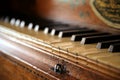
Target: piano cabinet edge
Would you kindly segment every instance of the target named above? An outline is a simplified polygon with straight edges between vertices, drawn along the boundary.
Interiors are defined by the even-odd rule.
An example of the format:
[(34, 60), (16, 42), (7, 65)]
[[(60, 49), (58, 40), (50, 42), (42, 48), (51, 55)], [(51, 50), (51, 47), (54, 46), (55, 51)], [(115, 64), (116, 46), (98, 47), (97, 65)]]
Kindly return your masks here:
[[(0, 54), (0, 75), (1, 79), (0, 80), (59, 80), (57, 79), (64, 80), (116, 80), (116, 79), (109, 77), (97, 74), (97, 73), (91, 71), (90, 72), (88, 68), (86, 71), (86, 69), (79, 67), (69, 62), (68, 62), (62, 58), (58, 57), (60, 56), (55, 57), (57, 56), (53, 56), (43, 53), (39, 52), (40, 56), (39, 57), (41, 60), (41, 62), (38, 61), (34, 58), (36, 57), (30, 57), (35, 61), (29, 61), (32, 63), (30, 64), (34, 63), (36, 64), (34, 65), (35, 64), (32, 65), (38, 67), (40, 69), (38, 70), (34, 67), (32, 67), (29, 65), (23, 62), (21, 61), (23, 60), (19, 60), (8, 54), (4, 52), (3, 53), (1, 49)], [(54, 66), (54, 65), (59, 64), (57, 63), (64, 65), (66, 69), (65, 73), (62, 73), (62, 74), (54, 72), (52, 69)], [(13, 54), (13, 55), (22, 59), (22, 57), (23, 56), (25, 56), (28, 57), (28, 61), (29, 59), (28, 55), (23, 55), (26, 53), (24, 52), (21, 57), (20, 55), (17, 56)], [(42, 57), (44, 57), (45, 61), (48, 61), (46, 62), (45, 63), (43, 59), (42, 61)], [(18, 54), (19, 54), (19, 50), (18, 52), (15, 53)], [(32, 54), (33, 56), (36, 54), (29, 53)], [(11, 52), (10, 54), (12, 54)], [(9, 50), (8, 51), (9, 53)], [(23, 59), (24, 61), (24, 58)], [(40, 64), (42, 65), (39, 65)]]
[[(64, 79), (60, 78), (62, 79), (53, 78), (48, 75), (43, 74), (43, 73), (36, 70), (27, 65), (20, 62), (21, 61), (16, 60), (11, 57), (6, 55), (2, 52), (0, 52), (0, 65), (1, 63), (0, 70), (0, 80), (113, 80), (114, 79), (108, 79), (104, 77), (94, 74), (88, 71), (85, 71), (79, 68), (80, 72), (79, 70), (76, 74), (79, 74), (79, 77), (81, 73), (82, 74), (81, 78), (78, 78), (78, 79), (74, 77), (70, 76), (72, 77), (66, 77), (66, 79), (65, 78), (65, 76)], [(56, 75), (60, 75), (62, 74), (58, 74)], [(61, 75), (63, 76), (65, 75)]]
[[(0, 69), (0, 80), (47, 80), (47, 78), (45, 78), (45, 77), (41, 75), (37, 76), (37, 74), (35, 74), (35, 72), (26, 67), (22, 65), (17, 64), (16, 62), (9, 59), (4, 56), (4, 57), (0, 55), (0, 66), (1, 64)], [(1, 51), (0, 53), (1, 55)]]

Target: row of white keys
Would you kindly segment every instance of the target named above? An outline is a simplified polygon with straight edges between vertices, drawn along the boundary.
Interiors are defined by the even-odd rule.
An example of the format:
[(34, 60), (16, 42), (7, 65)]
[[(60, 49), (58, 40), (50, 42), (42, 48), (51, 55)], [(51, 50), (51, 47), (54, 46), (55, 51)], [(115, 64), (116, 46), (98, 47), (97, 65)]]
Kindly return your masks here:
[[(11, 19), (8, 17), (3, 18), (5, 19), (1, 19), (6, 23), (11, 23), (9, 24), (22, 28), (26, 27), (25, 26), (25, 21), (22, 20), (22, 21), (19, 19), (11, 18)], [(39, 30), (39, 25), (35, 25), (34, 29), (33, 27), (33, 23), (29, 23), (28, 26), (28, 30), (32, 30), (32, 29), (36, 32), (40, 31)]]

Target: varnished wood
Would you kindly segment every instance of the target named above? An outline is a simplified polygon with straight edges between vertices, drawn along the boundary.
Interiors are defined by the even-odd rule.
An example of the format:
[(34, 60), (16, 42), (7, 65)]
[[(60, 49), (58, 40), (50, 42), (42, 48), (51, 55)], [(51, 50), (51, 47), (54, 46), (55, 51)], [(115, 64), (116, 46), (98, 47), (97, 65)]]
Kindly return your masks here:
[[(49, 19), (63, 23), (67, 23), (73, 25), (80, 25), (80, 27), (85, 27), (92, 28), (102, 31), (114, 33), (120, 33), (119, 29), (120, 25), (116, 26), (119, 28), (117, 29), (113, 28), (110, 23), (106, 23), (105, 21), (101, 20), (97, 13), (95, 13), (95, 12), (92, 5), (92, 1), (96, 1), (97, 3), (97, 0), (69, 0), (71, 1), (67, 0), (57, 0), (59, 1), (54, 0), (50, 0), (49, 2), (46, 0), (42, 1), (42, 3), (41, 5), (41, 1), (37, 0), (36, 1), (36, 6), (35, 10), (37, 14), (38, 15), (40, 16), (41, 14), (44, 18), (45, 17)], [(111, 4), (111, 6), (108, 7), (111, 8), (113, 4), (114, 6), (115, 4), (117, 8), (117, 4), (114, 3), (112, 3), (111, 2), (112, 1), (114, 2), (115, 0), (110, 0), (108, 5), (110, 5)], [(101, 2), (101, 6), (103, 3), (104, 7), (107, 6), (104, 2), (106, 1), (99, 0), (98, 3)], [(113, 9), (114, 12), (115, 8), (113, 8), (111, 9), (111, 10)], [(108, 14), (108, 16), (111, 15), (112, 17), (112, 14)], [(116, 15), (120, 13), (118, 12), (117, 12)], [(42, 6), (45, 5), (44, 7)], [(113, 23), (115, 24), (114, 21)], [(119, 7), (118, 8), (119, 10)]]
[[(2, 45), (0, 49), (5, 53), (2, 53), (8, 56), (7, 58), (9, 58), (11, 56), (13, 57), (9, 59), (11, 59), (16, 61), (16, 59), (15, 57), (21, 58), (18, 60), (18, 65), (19, 64), (21, 60), (27, 62), (31, 63), (34, 66), (38, 67), (38, 68), (43, 70), (43, 72), (47, 72), (50, 73), (46, 76), (50, 76), (51, 75), (57, 78), (62, 79), (69, 79), (69, 78), (74, 80), (75, 78), (78, 79), (92, 80), (95, 79), (106, 80), (106, 79), (111, 80), (117, 79), (119, 80), (119, 70), (113, 68), (109, 69), (109, 67), (105, 66), (106, 65), (96, 63), (95, 61), (89, 60), (79, 56), (80, 57), (75, 56), (75, 54), (73, 55), (70, 53), (62, 52), (62, 49), (59, 54), (59, 49), (53, 47), (45, 46), (45, 43), (44, 45), (38, 41), (38, 43), (34, 42), (34, 38), (33, 37), (31, 41), (30, 35), (28, 38), (28, 39), (23, 36), (27, 34), (21, 34), (23, 35), (20, 37), (21, 31), (23, 30), (23, 33), (25, 29), (21, 29), (21, 30), (16, 28), (18, 27), (12, 26), (10, 28), (10, 25), (5, 23), (4, 26), (8, 26), (9, 27), (5, 29), (5, 27), (1, 28), (1, 40), (0, 42), (4, 42), (2, 43), (0, 43)], [(63, 74), (57, 74), (50, 68), (52, 68), (58, 63), (63, 64), (65, 65), (67, 69), (67, 73)], [(17, 30), (20, 31), (20, 33), (15, 32), (17, 34), (14, 34), (14, 30), (12, 32), (11, 29), (12, 27)], [(51, 37), (49, 36), (44, 37), (42, 38), (47, 40), (47, 37)], [(27, 64), (23, 62), (22, 63), (22, 65)], [(37, 32), (36, 36), (37, 38), (37, 34), (40, 36)], [(35, 71), (37, 69), (33, 67)], [(32, 32), (33, 33), (31, 29), (30, 33)], [(4, 43), (6, 43), (7, 42), (6, 46)], [(24, 66), (27, 67), (28, 67), (28, 65)], [(42, 34), (42, 36), (44, 35), (46, 34)], [(53, 37), (53, 39), (51, 38), (53, 41), (54, 39)], [(29, 31), (27, 29), (25, 30)], [(42, 40), (41, 38), (40, 42)], [(46, 42), (50, 43), (47, 41), (46, 41)], [(30, 32), (26, 32), (28, 33)], [(92, 73), (92, 77), (91, 75)], [(87, 65), (88, 64), (90, 65)]]
[[(33, 30), (29, 30), (26, 28), (21, 28), (14, 26), (16, 25), (11, 25), (7, 23), (0, 22), (0, 76), (0, 80), (24, 80), (22, 79), (29, 80), (59, 80), (57, 79), (66, 80), (119, 80), (120, 78), (120, 69), (119, 60), (120, 53), (116, 53), (112, 54), (105, 50), (99, 50), (95, 48), (96, 44), (89, 45), (85, 46), (80, 45), (78, 42), (71, 42), (70, 39), (66, 38), (61, 39), (56, 36), (52, 36), (44, 34), (42, 31), (38, 32), (34, 32)], [(117, 27), (116, 22), (119, 18), (119, 4), (115, 3), (115, 0), (109, 0), (107, 4), (104, 0), (4, 0), (6, 1), (0, 3), (0, 9), (1, 15), (7, 16), (11, 15), (16, 17), (17, 18), (21, 17), (21, 15), (17, 15), (16, 13), (20, 13), (31, 16), (36, 16), (34, 17), (40, 18), (41, 17), (59, 23), (72, 25), (70, 26), (76, 25), (80, 27), (85, 27), (94, 29), (105, 32), (109, 32), (114, 34), (120, 34), (119, 22)], [(108, 6), (111, 10), (113, 14), (108, 14), (106, 10), (107, 17), (111, 18), (112, 17), (115, 22), (115, 24), (113, 20), (113, 24), (106, 22), (107, 20), (99, 14), (97, 13), (99, 12), (94, 8), (98, 8), (101, 7), (103, 8), (99, 8), (104, 11)], [(61, 64), (65, 66), (66, 70), (63, 74), (56, 73), (53, 69), (56, 64)], [(97, 3), (98, 7), (96, 6), (92, 3), (93, 1)], [(113, 59), (113, 61), (109, 60), (109, 58)], [(99, 11), (101, 14), (102, 12), (103, 11)], [(115, 12), (117, 7), (117, 12)], [(6, 5), (3, 4), (8, 4)]]
[[(119, 24), (116, 29), (114, 25), (117, 23), (106, 23), (106, 21), (102, 19), (101, 18), (99, 14), (97, 14), (97, 12), (94, 8), (96, 7), (92, 5), (93, 3), (91, 2), (95, 1), (104, 5), (103, 9), (104, 11), (107, 7), (107, 3), (105, 1), (99, 0), (67, 0), (57, 0), (59, 1), (53, 0), (21, 0), (7, 0), (10, 2), (8, 6), (11, 9), (7, 9), (14, 12), (23, 13), (29, 15), (33, 15), (38, 17), (42, 17), (47, 19), (52, 20), (55, 22), (63, 23), (73, 25), (79, 25), (80, 27), (84, 27), (93, 28), (101, 31), (115, 33), (120, 33), (119, 26)], [(110, 19), (113, 15), (113, 20), (119, 21), (119, 4), (115, 3), (114, 1), (116, 0), (112, 0), (108, 1), (109, 9), (111, 9), (111, 11), (114, 11), (110, 14), (107, 15), (110, 16), (111, 16)], [(117, 13), (115, 13), (115, 10), (118, 9)], [(114, 6), (116, 4), (116, 7), (111, 7)], [(116, 17), (118, 14), (118, 18)], [(103, 11), (99, 12), (102, 13), (102, 12)], [(111, 2), (113, 1), (113, 3)], [(102, 9), (102, 6), (101, 7)], [(113, 13), (115, 14), (112, 14)]]
[(15, 62), (17, 61), (12, 61), (4, 55), (4, 58), (2, 54), (4, 53), (2, 52), (0, 52), (0, 65), (1, 63), (0, 70), (0, 79), (3, 80), (42, 80), (46, 79), (46, 80), (48, 79), (43, 76), (38, 74), (39, 73), (25, 66), (18, 63)]

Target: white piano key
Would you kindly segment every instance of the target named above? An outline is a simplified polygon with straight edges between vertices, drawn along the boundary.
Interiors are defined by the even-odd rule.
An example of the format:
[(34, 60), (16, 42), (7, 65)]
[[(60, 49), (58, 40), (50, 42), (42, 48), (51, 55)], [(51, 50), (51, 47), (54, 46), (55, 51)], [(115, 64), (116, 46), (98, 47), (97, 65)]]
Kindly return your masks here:
[(15, 26), (19, 26), (20, 24), (20, 20), (18, 18), (15, 22)]
[(51, 33), (50, 33), (53, 37), (55, 34), (55, 29), (52, 29)]
[(49, 30), (49, 28), (47, 26), (44, 30), (44, 34), (48, 34)]
[(13, 25), (15, 24), (15, 18), (13, 18), (10, 20), (10, 24)]
[(5, 17), (4, 22), (8, 23), (9, 21), (9, 17)]
[(25, 21), (21, 21), (20, 23), (20, 27), (23, 28), (24, 28), (25, 24)]
[(33, 24), (31, 23), (29, 23), (28, 28), (30, 31), (33, 27)]
[(39, 28), (39, 25), (35, 25), (34, 31), (37, 32), (38, 32)]

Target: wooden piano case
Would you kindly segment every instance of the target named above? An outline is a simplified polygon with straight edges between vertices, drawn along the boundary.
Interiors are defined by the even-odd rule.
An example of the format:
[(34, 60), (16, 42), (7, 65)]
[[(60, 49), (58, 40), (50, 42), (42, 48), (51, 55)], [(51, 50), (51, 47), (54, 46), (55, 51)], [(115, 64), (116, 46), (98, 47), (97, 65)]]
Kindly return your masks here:
[[(110, 72), (114, 71), (104, 67), (104, 65), (96, 64), (95, 63), (81, 57), (82, 58), (76, 57), (78, 56), (71, 55), (71, 53), (59, 51), (59, 49), (57, 50), (54, 48), (40, 41), (35, 38), (28, 35), (17, 32), (8, 28), (3, 27), (6, 26), (10, 26), (8, 23), (7, 25), (3, 23), (4, 26), (1, 26), (0, 33), (0, 78), (1, 76), (0, 80), (119, 80), (119, 71), (115, 73), (110, 73)], [(95, 69), (99, 68), (99, 71), (95, 70)], [(89, 64), (87, 67), (88, 62)], [(91, 66), (91, 68), (89, 67), (88, 66)]]
[[(58, 48), (53, 47), (49, 44), (46, 43), (41, 39), (44, 38), (48, 39), (52, 36), (49, 37), (44, 34), (35, 33), (32, 29), (31, 31), (27, 29), (23, 30), (23, 28), (19, 28), (15, 26), (11, 26), (10, 24), (6, 23), (0, 22), (0, 80), (120, 80), (120, 69), (115, 69), (105, 65), (92, 60), (86, 58), (82, 56), (74, 55), (66, 51), (63, 51)], [(108, 23), (106, 23), (107, 19), (101, 18), (103, 19), (98, 19), (102, 17), (98, 14), (95, 8), (98, 8), (92, 3), (89, 2), (93, 2), (99, 5), (101, 12), (105, 16), (106, 16), (105, 11), (108, 6), (105, 4), (107, 4), (107, 0), (106, 1), (100, 0), (57, 0), (59, 1), (54, 0), (7, 0), (9, 1), (13, 1), (13, 4), (15, 3), (15, 5), (10, 5), (7, 6), (14, 9), (12, 10), (22, 11), (28, 14), (41, 15), (45, 18), (47, 17), (48, 19), (55, 20), (61, 23), (62, 22), (69, 24), (72, 24), (81, 26), (81, 25), (86, 27), (87, 26), (98, 30), (116, 33), (120, 33), (120, 27), (115, 27), (118, 29), (114, 29), (114, 27), (109, 27)], [(110, 19), (113, 20), (111, 19), (115, 20), (110, 22), (113, 26), (116, 25), (112, 22), (116, 22), (119, 26), (118, 15), (114, 14), (107, 11), (109, 12), (107, 12), (110, 16), (107, 16), (107, 18), (111, 17), (111, 15), (112, 14), (114, 16)], [(35, 37), (39, 35), (41, 38), (37, 38)], [(101, 3), (103, 3), (106, 5), (101, 5)], [(28, 2), (30, 1), (34, 2), (32, 3)], [(16, 28), (16, 30), (15, 30), (11, 28)], [(111, 8), (113, 7), (109, 6), (111, 10)], [(115, 0), (111, 0), (111, 1), (115, 1)], [(116, 0), (116, 1), (116, 2), (120, 2)], [(26, 1), (26, 3), (22, 2)], [(2, 7), (4, 6), (2, 3)], [(21, 5), (22, 3), (22, 7), (21, 9)], [(32, 35), (35, 34), (36, 36)], [(25, 8), (24, 10), (22, 9)]]

